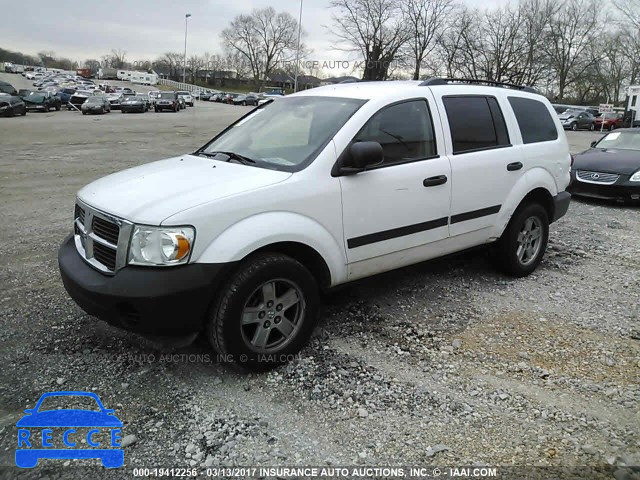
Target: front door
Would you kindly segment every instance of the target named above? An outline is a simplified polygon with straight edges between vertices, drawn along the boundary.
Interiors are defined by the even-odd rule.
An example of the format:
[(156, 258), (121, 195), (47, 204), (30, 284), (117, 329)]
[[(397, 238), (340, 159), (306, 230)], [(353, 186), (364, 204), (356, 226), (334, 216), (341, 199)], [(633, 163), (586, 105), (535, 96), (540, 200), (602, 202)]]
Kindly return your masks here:
[[(354, 141), (376, 141), (382, 145), (384, 153), (383, 163), (358, 174), (340, 177), (342, 191), (344, 231), (348, 262), (352, 264), (362, 262), (366, 264), (358, 266), (359, 276), (369, 275), (410, 263), (407, 258), (416, 256), (416, 248), (448, 237), (448, 221), (451, 190), (451, 170), (449, 160), (446, 156), (440, 156), (438, 146), (442, 144), (441, 129), (434, 129), (427, 99), (421, 98), (401, 102), (385, 107), (374, 115), (355, 137)], [(406, 252), (406, 259), (402, 259), (402, 252)]]

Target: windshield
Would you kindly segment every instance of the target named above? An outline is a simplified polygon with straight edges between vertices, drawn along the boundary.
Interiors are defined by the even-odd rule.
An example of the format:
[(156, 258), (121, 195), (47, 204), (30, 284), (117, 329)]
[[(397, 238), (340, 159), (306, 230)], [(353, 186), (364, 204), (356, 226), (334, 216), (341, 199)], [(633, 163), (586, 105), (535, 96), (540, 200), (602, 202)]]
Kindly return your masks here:
[(606, 113), (602, 115), (603, 118), (608, 119), (616, 119), (618, 118), (618, 114), (616, 113)]
[(576, 116), (582, 113), (586, 113), (584, 111), (580, 110), (567, 110), (560, 115), (565, 116)]
[(596, 144), (597, 148), (610, 148), (634, 150), (640, 151), (640, 133), (625, 132), (621, 131), (622, 132), (614, 132), (610, 133), (603, 138)]
[(254, 111), (210, 143), (202, 151), (206, 153), (221, 152), (232, 152), (256, 161), (256, 166), (288, 171), (296, 171), (307, 165), (356, 111), (364, 104), (367, 100), (341, 98), (301, 96), (287, 98)]
[(137, 96), (130, 96), (126, 97), (125, 101), (130, 102), (143, 101), (143, 99), (141, 97)]
[(162, 93), (158, 95), (158, 98), (167, 99), (175, 99), (175, 94), (173, 93)]
[(188, 95), (186, 96), (190, 95), (190, 93), (185, 91), (180, 91), (176, 93), (179, 95)]
[(87, 100), (87, 103), (101, 103), (104, 101), (102, 97), (94, 96), (93, 97), (89, 97)]

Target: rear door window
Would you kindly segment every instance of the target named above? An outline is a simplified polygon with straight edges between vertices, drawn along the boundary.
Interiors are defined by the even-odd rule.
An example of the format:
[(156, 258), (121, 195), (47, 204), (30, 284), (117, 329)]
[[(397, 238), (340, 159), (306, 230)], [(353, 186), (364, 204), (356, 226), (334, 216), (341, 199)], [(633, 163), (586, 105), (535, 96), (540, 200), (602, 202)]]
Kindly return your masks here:
[(504, 118), (497, 100), (493, 97), (464, 95), (466, 96), (451, 96), (443, 97), (443, 101), (446, 111), (451, 134), (453, 150), (453, 154), (466, 153), (481, 150), (510, 146), (508, 133)]
[(521, 133), (524, 144), (552, 141), (558, 139), (558, 132), (555, 124), (546, 106), (542, 102), (528, 98), (516, 97), (508, 97), (509, 102), (515, 114)]

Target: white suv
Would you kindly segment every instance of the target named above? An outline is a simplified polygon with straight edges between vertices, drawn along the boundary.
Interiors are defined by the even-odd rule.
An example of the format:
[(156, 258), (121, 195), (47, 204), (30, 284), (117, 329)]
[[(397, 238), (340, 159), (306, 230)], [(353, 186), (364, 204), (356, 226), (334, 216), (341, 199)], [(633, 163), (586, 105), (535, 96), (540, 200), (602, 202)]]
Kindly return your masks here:
[(205, 335), (216, 351), (230, 356), (248, 368), (262, 368), (280, 363), (303, 346), (313, 330), (321, 290), (375, 274), (493, 242), (496, 262), (510, 275), (525, 276), (539, 265), (547, 244), (550, 223), (566, 214), (571, 196), (564, 191), (569, 182), (571, 159), (565, 134), (549, 101), (529, 88), (500, 84), (492, 86), (433, 79), (423, 82), (376, 82), (343, 84), (306, 90), (254, 109), (195, 152), (129, 169), (93, 182), (78, 192), (73, 232), (59, 249), (59, 264), (64, 284), (71, 297), (88, 313), (128, 330), (155, 335)]

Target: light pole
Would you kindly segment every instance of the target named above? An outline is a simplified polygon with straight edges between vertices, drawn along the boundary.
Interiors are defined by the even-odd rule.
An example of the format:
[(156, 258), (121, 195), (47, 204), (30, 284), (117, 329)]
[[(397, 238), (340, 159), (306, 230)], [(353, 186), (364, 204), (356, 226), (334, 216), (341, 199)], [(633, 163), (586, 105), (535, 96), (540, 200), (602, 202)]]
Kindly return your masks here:
[(187, 52), (187, 24), (188, 18), (192, 15), (188, 13), (186, 14), (185, 15), (185, 35), (184, 56), (183, 77), (183, 83), (186, 83), (186, 72)]
[(296, 50), (296, 69), (294, 87), (294, 93), (297, 92), (298, 87), (299, 65), (300, 48), (301, 36), (301, 30), (302, 12), (303, 0), (300, 0), (299, 22), (298, 27), (297, 52)]

